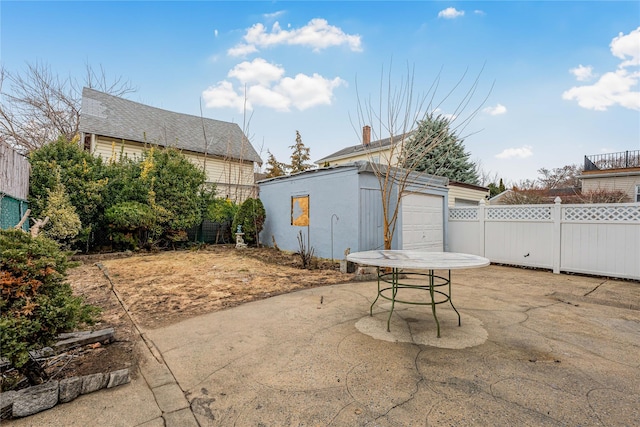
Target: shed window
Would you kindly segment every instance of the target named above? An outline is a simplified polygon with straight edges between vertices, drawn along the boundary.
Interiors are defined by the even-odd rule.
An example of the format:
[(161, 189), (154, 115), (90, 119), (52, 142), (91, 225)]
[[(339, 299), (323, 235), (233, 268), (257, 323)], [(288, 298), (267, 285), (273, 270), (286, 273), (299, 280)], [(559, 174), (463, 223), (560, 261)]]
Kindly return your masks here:
[(291, 199), (291, 225), (298, 226), (309, 226), (309, 195), (303, 196), (293, 196)]
[(640, 184), (639, 184), (634, 188), (636, 188), (636, 192), (635, 199), (636, 202), (640, 202)]

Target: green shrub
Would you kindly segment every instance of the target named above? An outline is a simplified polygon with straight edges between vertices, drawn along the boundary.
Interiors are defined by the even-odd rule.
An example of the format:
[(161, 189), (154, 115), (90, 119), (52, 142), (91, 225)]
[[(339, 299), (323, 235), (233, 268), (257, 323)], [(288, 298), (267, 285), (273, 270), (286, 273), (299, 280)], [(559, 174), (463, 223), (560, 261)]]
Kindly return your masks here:
[(49, 218), (49, 222), (44, 231), (44, 235), (67, 247), (82, 229), (82, 224), (74, 206), (70, 202), (68, 194), (66, 193), (64, 185), (60, 182), (58, 174), (58, 181), (55, 187), (48, 192), (47, 203), (42, 215)]
[(101, 223), (105, 204), (103, 196), (108, 180), (105, 175), (105, 166), (100, 158), (95, 157), (81, 149), (77, 140), (67, 141), (63, 136), (57, 140), (29, 153), (29, 159), (31, 166), (28, 201), (32, 211), (31, 218), (44, 218), (50, 189), (54, 189), (59, 181), (63, 184), (69, 197), (69, 202), (74, 206), (83, 228), (78, 239), (88, 239), (77, 246), (81, 249), (85, 249), (91, 243), (91, 230)]
[(110, 207), (105, 213), (105, 219), (109, 223), (110, 231), (110, 235), (114, 243), (121, 248), (126, 249), (136, 249), (147, 244), (149, 237), (149, 232), (153, 229), (155, 222), (155, 214), (149, 205), (133, 201), (119, 203)]
[(238, 225), (241, 225), (242, 231), (244, 234), (244, 239), (247, 244), (257, 244), (259, 241), (258, 235), (262, 231), (266, 215), (264, 207), (260, 199), (249, 198), (241, 204), (234, 218), (232, 229), (234, 233), (236, 232)]
[(91, 323), (98, 312), (97, 308), (84, 304), (81, 298), (73, 296), (70, 285), (64, 282), (69, 264), (66, 254), (62, 252), (56, 242), (43, 236), (33, 238), (28, 234), (18, 230), (0, 230), (0, 341), (2, 345), (2, 357), (7, 358), (17, 369), (24, 368), (29, 360), (29, 351), (50, 345), (60, 332), (72, 330), (82, 323)]
[(206, 214), (206, 219), (207, 219), (219, 225), (218, 230), (218, 234), (216, 237), (216, 242), (221, 241), (231, 241), (233, 238), (233, 234), (236, 230), (232, 230), (232, 224), (235, 216), (238, 211), (239, 206), (231, 200), (222, 198), (215, 198), (209, 203)]

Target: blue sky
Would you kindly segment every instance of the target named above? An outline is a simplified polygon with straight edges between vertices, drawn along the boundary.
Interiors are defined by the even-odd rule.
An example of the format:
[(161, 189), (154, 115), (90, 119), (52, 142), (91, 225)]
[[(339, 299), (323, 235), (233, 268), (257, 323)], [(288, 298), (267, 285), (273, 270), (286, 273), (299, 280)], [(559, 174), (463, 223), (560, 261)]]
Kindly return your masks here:
[[(362, 125), (371, 124), (378, 138), (386, 137), (375, 120), (358, 119), (358, 106), (378, 109), (381, 81), (397, 88), (412, 68), (414, 97), (428, 95), (432, 103), (415, 109), (452, 115), (460, 124), (477, 110), (472, 120), (459, 131), (472, 158), (485, 170), (511, 182), (537, 177), (537, 169), (582, 163), (584, 155), (640, 149), (640, 1), (585, 2), (467, 2), (335, 1), (313, 2), (164, 2), (142, 1), (114, 2), (15, 2), (5, 0), (0, 3), (1, 25), (0, 60), (5, 68), (16, 73), (28, 63), (44, 62), (60, 75), (82, 78), (85, 64), (104, 68), (108, 76), (123, 76), (138, 89), (128, 99), (177, 112), (200, 115), (200, 102), (206, 117), (235, 122), (247, 128), (253, 144), (266, 160), (267, 150), (286, 163), (298, 129), (314, 160), (360, 141)], [(464, 111), (455, 111), (478, 78), (474, 93)], [(428, 92), (437, 79), (437, 90)]]

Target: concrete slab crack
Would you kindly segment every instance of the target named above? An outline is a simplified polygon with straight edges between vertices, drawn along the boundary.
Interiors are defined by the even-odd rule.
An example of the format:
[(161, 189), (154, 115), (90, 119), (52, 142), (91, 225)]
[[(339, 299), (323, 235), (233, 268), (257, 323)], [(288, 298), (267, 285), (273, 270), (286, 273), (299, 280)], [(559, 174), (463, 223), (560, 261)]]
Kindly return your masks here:
[(605, 279), (602, 283), (599, 284), (591, 290), (582, 296), (586, 296), (585, 297), (597, 290), (599, 287), (608, 282), (609, 281)]

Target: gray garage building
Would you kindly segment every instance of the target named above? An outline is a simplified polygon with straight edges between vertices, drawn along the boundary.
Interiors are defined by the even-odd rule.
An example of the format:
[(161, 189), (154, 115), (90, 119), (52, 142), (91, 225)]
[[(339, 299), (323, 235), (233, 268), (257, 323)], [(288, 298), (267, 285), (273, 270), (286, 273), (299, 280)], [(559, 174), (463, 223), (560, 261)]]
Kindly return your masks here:
[[(315, 250), (315, 255), (322, 258), (343, 259), (346, 248), (353, 252), (377, 249), (383, 249), (383, 217), (380, 190), (377, 178), (371, 165), (365, 161), (311, 170), (291, 175), (259, 181), (259, 191), (267, 216), (260, 239), (263, 244), (270, 246), (275, 242), (281, 250), (299, 251), (298, 235), (301, 231), (305, 242)], [(448, 184), (447, 178), (415, 173), (401, 202), (397, 227), (392, 244), (392, 249), (417, 249), (435, 251), (446, 251)], [(390, 199), (397, 200), (397, 195)]]

